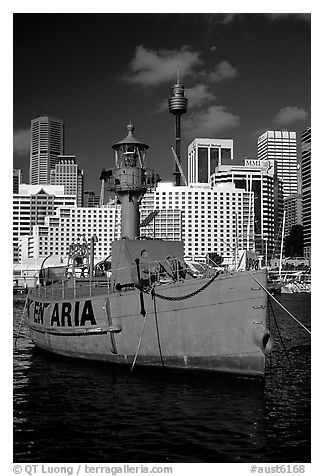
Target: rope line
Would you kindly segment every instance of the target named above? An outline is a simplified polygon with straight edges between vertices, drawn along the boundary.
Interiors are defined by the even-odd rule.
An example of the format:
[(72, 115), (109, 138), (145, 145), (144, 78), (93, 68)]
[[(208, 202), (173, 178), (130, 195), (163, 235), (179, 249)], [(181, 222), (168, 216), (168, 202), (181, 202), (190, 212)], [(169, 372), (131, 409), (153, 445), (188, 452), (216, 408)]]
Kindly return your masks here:
[[(283, 340), (282, 337), (275, 315), (271, 301), (269, 301), (269, 303), (272, 313), (276, 326), (283, 349), (290, 366), (289, 371), (293, 366), (291, 360), (289, 356), (288, 350), (287, 350)], [(269, 320), (270, 322), (270, 319)]]
[(156, 304), (156, 298), (154, 294), (152, 293), (153, 304), (154, 306), (155, 320), (157, 335), (158, 344), (160, 356), (162, 366), (164, 367), (164, 361), (162, 353), (160, 338), (158, 323), (158, 318)]
[(249, 273), (252, 277), (259, 285), (275, 302), (291, 317), (302, 327), (310, 334), (311, 334), (311, 331), (305, 326), (292, 314), (273, 296), (271, 294), (251, 273)]
[[(271, 321), (269, 311), (269, 306), (271, 301), (269, 300), (267, 300), (268, 309), (267, 316), (267, 327), (270, 333), (271, 336)], [(272, 352), (270, 352), (269, 356), (270, 368), (272, 368)]]
[(24, 306), (21, 319), (19, 325), (18, 332), (14, 342), (14, 348), (18, 347), (17, 346), (17, 341), (20, 335), (20, 334), (22, 323), (24, 319), (25, 312), (27, 307), (28, 295), (27, 295)]
[(146, 321), (148, 314), (149, 305), (148, 307), (150, 296), (149, 294), (148, 296), (146, 308), (143, 324), (141, 333), (137, 348), (133, 361), (128, 377), (129, 378), (132, 372), (136, 362), (140, 348), (142, 341), (143, 338)]

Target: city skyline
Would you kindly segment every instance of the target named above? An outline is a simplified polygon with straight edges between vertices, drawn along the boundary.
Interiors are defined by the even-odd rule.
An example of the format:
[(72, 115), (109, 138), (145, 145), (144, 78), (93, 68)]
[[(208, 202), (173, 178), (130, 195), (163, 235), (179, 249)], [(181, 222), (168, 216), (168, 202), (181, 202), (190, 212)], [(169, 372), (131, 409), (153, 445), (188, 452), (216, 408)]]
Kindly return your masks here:
[(22, 169), (25, 180), (28, 176), (29, 162), (28, 140), (31, 120), (43, 114), (62, 119), (65, 125), (65, 153), (75, 155), (78, 164), (85, 172), (85, 189), (100, 190), (99, 176), (102, 169), (111, 166), (113, 162), (112, 144), (124, 137), (127, 123), (131, 119), (135, 126), (135, 136), (149, 145), (148, 164), (159, 173), (164, 181), (172, 181), (173, 161), (171, 148), (174, 144), (174, 122), (167, 108), (170, 89), (176, 81), (177, 65), (188, 97), (188, 112), (182, 116), (182, 165), (187, 175), (187, 146), (196, 137), (234, 139), (234, 161), (247, 157), (257, 157), (257, 138), (265, 130), (287, 129), (297, 132), (298, 137), (310, 124), (310, 14), (113, 14), (99, 14), (14, 14), (14, 167)]

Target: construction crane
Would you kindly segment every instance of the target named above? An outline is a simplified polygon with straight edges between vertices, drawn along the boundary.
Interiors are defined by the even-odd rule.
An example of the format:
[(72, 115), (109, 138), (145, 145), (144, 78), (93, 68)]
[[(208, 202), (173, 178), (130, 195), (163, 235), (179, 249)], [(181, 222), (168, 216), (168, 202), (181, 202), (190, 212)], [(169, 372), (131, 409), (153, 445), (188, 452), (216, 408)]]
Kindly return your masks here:
[(174, 158), (175, 161), (179, 171), (180, 171), (182, 179), (186, 187), (188, 184), (185, 175), (181, 166), (180, 162), (176, 153), (173, 147), (171, 147), (171, 148)]
[(102, 207), (103, 207), (104, 203), (105, 187), (105, 180), (101, 180), (101, 188), (100, 197), (99, 206)]

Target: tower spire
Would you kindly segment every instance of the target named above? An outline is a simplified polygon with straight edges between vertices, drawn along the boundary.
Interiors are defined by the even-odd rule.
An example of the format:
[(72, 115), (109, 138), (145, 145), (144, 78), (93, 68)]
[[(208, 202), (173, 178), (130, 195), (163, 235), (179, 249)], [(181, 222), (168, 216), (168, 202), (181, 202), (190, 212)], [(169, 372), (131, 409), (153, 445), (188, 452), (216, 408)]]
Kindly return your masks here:
[[(169, 112), (174, 115), (175, 121), (175, 152), (177, 156), (180, 164), (181, 162), (181, 115), (187, 112), (187, 106), (188, 100), (185, 96), (184, 86), (180, 82), (180, 77), (179, 66), (177, 66), (177, 83), (171, 89), (171, 94), (169, 98)], [(178, 187), (181, 183), (181, 173), (178, 166), (175, 161), (173, 174), (174, 176), (174, 184)]]

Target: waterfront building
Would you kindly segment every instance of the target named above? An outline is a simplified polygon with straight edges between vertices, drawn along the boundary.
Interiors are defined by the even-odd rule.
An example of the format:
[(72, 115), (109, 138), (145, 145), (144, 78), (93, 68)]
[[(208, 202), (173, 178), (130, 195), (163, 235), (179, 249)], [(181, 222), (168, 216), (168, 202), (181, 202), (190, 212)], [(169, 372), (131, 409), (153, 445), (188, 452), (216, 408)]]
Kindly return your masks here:
[[(249, 249), (255, 250), (253, 238), (254, 234), (254, 206), (253, 193), (237, 188), (232, 184), (218, 184), (213, 188), (208, 184), (192, 184), (188, 186), (176, 186), (171, 183), (159, 183), (156, 191), (148, 193), (144, 196), (140, 207), (141, 219), (140, 235), (157, 239), (176, 240), (184, 240), (185, 256), (204, 262), (207, 254), (215, 252), (223, 256), (225, 264), (233, 263), (235, 249), (246, 249), (249, 241)], [(41, 222), (33, 225), (31, 232), (27, 231), (21, 239), (21, 254), (23, 259), (39, 259), (51, 254), (62, 261), (67, 258), (69, 246), (74, 238), (79, 234), (84, 235), (89, 242), (94, 233), (98, 238), (95, 249), (95, 262), (105, 259), (110, 255), (111, 241), (120, 238), (120, 206), (112, 202), (102, 207), (81, 207), (61, 205)], [(250, 239), (247, 241), (247, 231), (250, 222)]]
[[(93, 235), (97, 236), (98, 240), (95, 244), (95, 262), (101, 261), (109, 257), (111, 250), (111, 242), (121, 238), (121, 206), (117, 205), (115, 200), (111, 200), (107, 205), (100, 207), (74, 207), (62, 206), (55, 210), (55, 214), (45, 217), (43, 224), (33, 225), (31, 234), (21, 237), (21, 252), (23, 261), (27, 261), (32, 259), (39, 260), (51, 254), (53, 257), (57, 257), (57, 262), (66, 262), (71, 242), (79, 235), (84, 235), (89, 244)], [(152, 212), (147, 208), (143, 208), (140, 213), (141, 229), (141, 235), (159, 239), (174, 240), (182, 240), (182, 219), (181, 210), (162, 210), (151, 220), (149, 216)]]
[(262, 160), (244, 158), (244, 164), (219, 165), (215, 170), (211, 177), (211, 185), (231, 183), (237, 188), (253, 192), (254, 202), (254, 216), (255, 244), (257, 253), (264, 255), (267, 249), (268, 256), (275, 246), (275, 239), (279, 229), (283, 214), (283, 201), (281, 184), (277, 177), (277, 165), (275, 160)]
[(233, 159), (233, 140), (227, 139), (218, 139), (196, 138), (188, 145), (188, 184), (195, 183), (210, 183), (211, 176), (214, 172), (216, 167), (220, 165), (230, 163)]
[(311, 129), (310, 127), (301, 133), (301, 149), (302, 159), (301, 169), (302, 179), (302, 198), (303, 210), (304, 254), (305, 258), (311, 259)]
[(258, 141), (257, 145), (258, 149), (258, 159), (263, 160), (275, 160), (277, 164), (277, 176), (282, 181), (283, 187), (283, 194), (284, 198), (298, 193), (298, 174), (297, 151), (297, 147), (296, 132), (290, 132), (286, 130), (282, 130), (278, 131), (267, 131), (258, 137)]
[(20, 259), (19, 244), (21, 237), (30, 234), (34, 225), (40, 225), (44, 224), (46, 216), (53, 215), (58, 207), (64, 205), (76, 207), (76, 200), (75, 196), (64, 194), (64, 186), (38, 185), (32, 185), (20, 184), (19, 193), (13, 194), (13, 261), (17, 263)]
[(286, 212), (285, 223), (285, 233), (284, 231), (285, 236), (289, 235), (291, 228), (295, 225), (302, 225), (303, 221), (302, 216), (302, 194), (296, 194), (288, 196), (284, 200), (284, 208)]
[(30, 258), (38, 259), (46, 256), (50, 254), (57, 257), (62, 262), (66, 262), (69, 254), (70, 245), (79, 235), (84, 236), (89, 244), (92, 236), (95, 235), (98, 239), (95, 244), (95, 262), (101, 261), (109, 257), (112, 241), (120, 238), (120, 206), (112, 205), (109, 205), (99, 208), (60, 206), (53, 215), (45, 217), (43, 224), (33, 226), (32, 231), (29, 235), (22, 238), (22, 255), (23, 259)]
[(178, 209), (161, 209), (152, 211), (154, 207), (154, 197), (151, 196), (148, 200), (141, 204), (140, 210), (141, 224), (141, 236), (152, 238), (165, 240), (180, 241), (183, 239), (182, 232), (182, 219), (183, 221), (182, 211)]
[[(146, 210), (147, 214), (155, 210), (162, 213), (168, 210), (173, 213), (174, 219), (179, 216), (177, 227), (181, 226), (181, 237), (184, 242), (184, 251), (186, 256), (199, 261), (204, 261), (207, 254), (215, 252), (223, 257), (225, 263), (233, 263), (235, 248), (247, 249), (248, 242), (247, 237), (250, 209), (250, 232), (249, 249), (254, 250), (254, 206), (253, 193), (236, 187), (232, 183), (218, 184), (212, 188), (211, 184), (191, 184), (187, 186), (175, 186), (171, 183), (158, 183), (157, 189), (145, 195), (141, 203), (141, 210)], [(155, 238), (163, 235), (162, 229), (172, 231), (172, 218), (166, 215), (164, 224), (161, 216), (161, 232), (157, 223), (155, 225)], [(179, 215), (174, 215), (177, 210)]]
[(22, 170), (20, 169), (13, 169), (13, 193), (19, 193), (19, 189), (20, 185), (23, 181)]
[(86, 190), (85, 192), (84, 190), (83, 205), (86, 207), (99, 207), (100, 203), (100, 195), (96, 194), (95, 193), (94, 191), (90, 190)]
[(64, 125), (62, 119), (52, 118), (45, 116), (41, 116), (31, 120), (31, 135), (30, 158), (30, 171), (29, 182), (34, 185), (39, 184), (50, 184), (50, 170), (55, 168), (55, 166), (58, 162), (58, 156), (64, 154)]
[(83, 204), (84, 180), (84, 175), (83, 170), (80, 170), (76, 162), (76, 159), (74, 155), (58, 155), (58, 163), (56, 164), (54, 169), (50, 170), (50, 185), (64, 185), (65, 194), (70, 195), (75, 195), (77, 198), (77, 206), (82, 208)]

